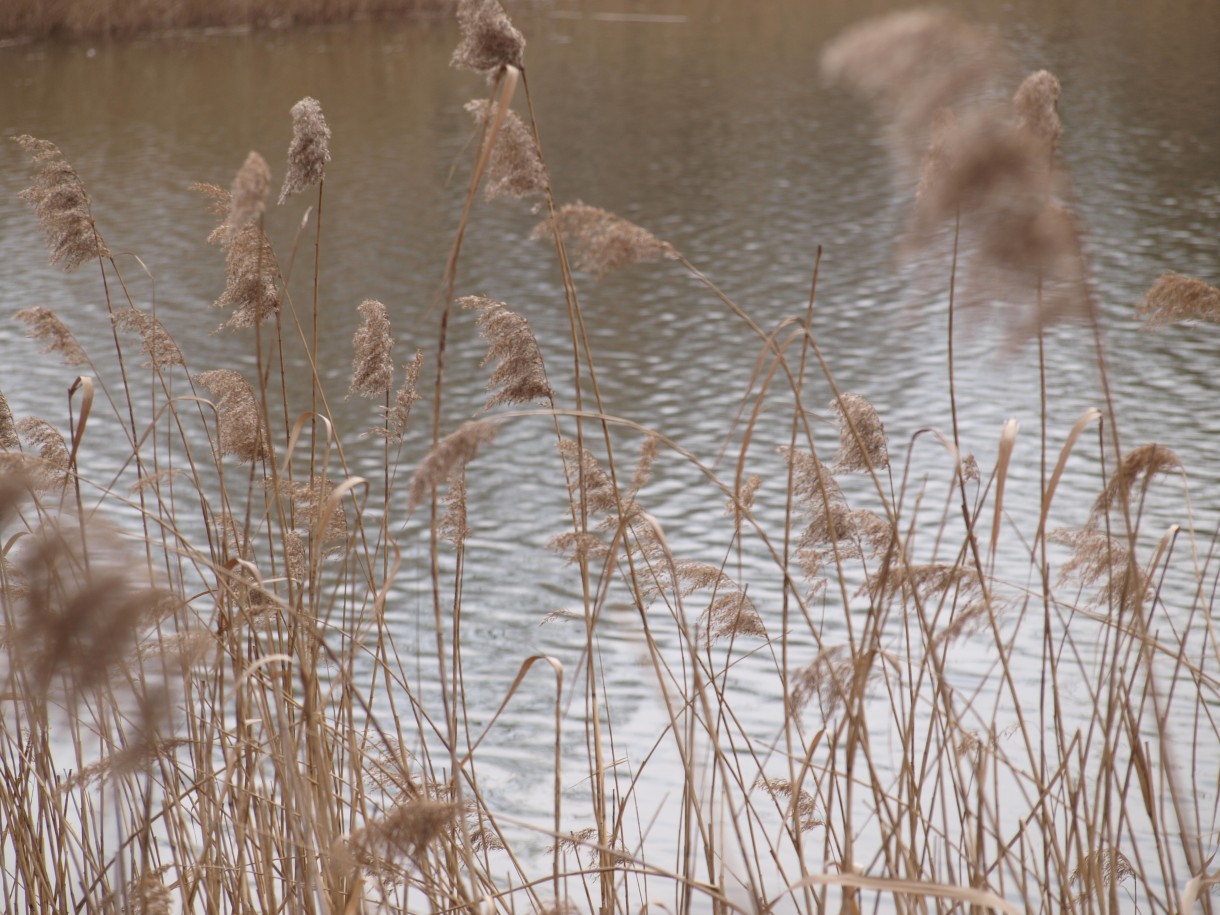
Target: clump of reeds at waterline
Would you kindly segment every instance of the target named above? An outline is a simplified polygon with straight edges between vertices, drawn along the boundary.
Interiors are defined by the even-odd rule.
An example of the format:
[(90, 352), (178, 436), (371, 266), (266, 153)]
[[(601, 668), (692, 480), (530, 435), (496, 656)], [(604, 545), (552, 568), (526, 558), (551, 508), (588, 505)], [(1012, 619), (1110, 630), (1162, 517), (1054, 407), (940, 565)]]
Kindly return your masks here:
[[(9, 905), (133, 911), (751, 911), (973, 906), (1003, 911), (1175, 910), (1180, 900), (1207, 899), (1216, 771), (1210, 592), (1188, 511), (1166, 533), (1149, 528), (1188, 486), (1187, 468), (1167, 445), (1098, 440), (1096, 499), (1084, 518), (1063, 518), (1054, 498), (1100, 410), (1032, 447), (1006, 425), (992, 466), (979, 459), (991, 443), (962, 441), (955, 414), (897, 442), (866, 391), (841, 391), (807, 314), (765, 330), (702, 271), (645, 228), (588, 204), (556, 205), (535, 127), (508, 107), (520, 88), (526, 41), (494, 0), (461, 0), (455, 65), (489, 78), (488, 98), (467, 105), (481, 134), (466, 200), (541, 198), (535, 239), (553, 246), (571, 326), (570, 350), (547, 351), (530, 329), (531, 309), (554, 306), (508, 290), (446, 299), (437, 333), (391, 327), (398, 304), (351, 296), (353, 409), (368, 409), (371, 435), (339, 440), (326, 386), (315, 371), (310, 411), (294, 414), (283, 379), (287, 364), (314, 366), (318, 302), (305, 328), (266, 232), (273, 169), (253, 152), (231, 182), (202, 187), (218, 211), (217, 299), (236, 347), (249, 346), (256, 370), (197, 365), (168, 312), (126, 297), (106, 302), (123, 384), (108, 386), (79, 337), (52, 310), (32, 305), (16, 317), (74, 376), (65, 413), (36, 418), (0, 395), (0, 819), (6, 838), (0, 893)], [(922, 245), (950, 220), (1003, 275), (1069, 284), (1084, 277), (1058, 160), (1057, 80), (1040, 70), (995, 105), (976, 106), (977, 89), (1003, 85), (991, 39), (955, 15), (927, 10), (863, 25), (826, 52), (826, 72), (868, 94), (891, 120), (896, 155), (923, 172), (908, 231)], [(719, 416), (736, 458), (720, 465), (601, 407), (597, 350), (572, 266), (599, 279), (631, 266), (665, 279), (666, 259), (696, 278), (759, 350), (759, 371), (743, 380), (743, 423)], [(487, 663), (463, 629), (470, 565), (484, 561), (468, 536), (483, 507), (466, 484), (501, 455), (506, 424), (528, 424), (554, 443), (555, 488), (568, 506), (548, 544), (514, 544), (523, 556), (549, 547), (568, 561), (570, 608), (554, 614), (556, 655), (522, 654), (502, 695), (475, 695), (469, 674)], [(84, 183), (56, 146), (23, 137), (35, 169), (30, 202), (57, 260), (70, 268), (96, 259), (106, 280), (122, 276), (95, 226)], [(549, 802), (527, 812), (504, 801), (486, 736), (513, 723), (525, 703), (546, 703), (553, 730), (516, 729), (518, 749)], [(281, 196), (324, 190), (331, 135), (318, 100), (297, 103)], [(623, 745), (622, 722), (641, 702), (607, 675), (624, 632), (641, 648), (660, 723), (646, 751)], [(448, 322), (469, 321), (486, 342), (486, 396), (466, 404), (445, 383)], [(1150, 324), (1214, 318), (1210, 285), (1167, 274), (1139, 308)], [(1038, 530), (1020, 531), (1002, 501), (1013, 463), (1038, 450), (1058, 461), (1042, 480)], [(695, 470), (707, 512), (672, 516), (652, 480), (683, 467)], [(405, 582), (424, 582), (423, 646), (407, 644), (394, 624)], [(131, 460), (108, 475), (97, 443), (118, 422)], [(423, 366), (436, 370), (431, 422), (417, 420)], [(1018, 282), (1007, 289), (1041, 326), (1047, 305)], [(379, 481), (351, 473), (358, 453), (384, 463)], [(138, 335), (145, 365), (127, 362), (117, 331)], [(455, 283), (465, 216), (443, 276)], [(1006, 580), (996, 552), (1017, 555), (1018, 581)], [(1028, 693), (1020, 663), (1035, 665), (1040, 691)], [(531, 574), (528, 560), (514, 563), (514, 595)], [(639, 800), (669, 794), (673, 804), (652, 810)], [(964, 657), (988, 671), (971, 681)]]

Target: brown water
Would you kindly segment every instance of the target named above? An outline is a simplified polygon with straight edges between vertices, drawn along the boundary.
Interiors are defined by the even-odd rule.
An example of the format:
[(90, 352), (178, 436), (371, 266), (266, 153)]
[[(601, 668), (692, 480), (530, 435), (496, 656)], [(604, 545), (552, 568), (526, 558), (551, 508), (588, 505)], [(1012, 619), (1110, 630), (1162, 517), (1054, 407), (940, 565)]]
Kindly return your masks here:
[[(767, 328), (805, 309), (816, 247), (823, 248), (814, 329), (839, 386), (874, 400), (897, 452), (919, 427), (950, 428), (946, 365), (947, 272), (897, 269), (893, 250), (904, 212), (876, 123), (859, 103), (825, 87), (818, 78), (818, 50), (843, 27), (892, 3), (707, 0), (644, 3), (598, 0), (519, 15), (547, 163), (560, 200), (582, 199), (638, 222), (674, 244)], [(249, 149), (261, 150), (280, 177), (293, 102), (308, 94), (320, 99), (334, 135), (323, 216), (320, 366), (347, 440), (374, 419), (364, 402), (344, 405), (358, 302), (375, 297), (390, 307), (402, 357), (435, 341), (435, 315), (428, 316), (458, 216), (469, 157), (470, 122), (461, 105), (486, 89), (477, 78), (447, 67), (457, 34), (448, 21), (414, 21), (283, 33), (190, 35), (113, 45), (19, 46), (0, 49), (0, 134), (31, 134), (57, 142), (91, 188), (98, 224), (112, 250), (139, 255), (120, 262), (140, 304), (153, 299), (195, 368), (250, 368), (250, 344), (231, 335), (209, 335), (222, 317), (207, 307), (223, 289), (223, 258), (203, 242), (214, 222), (188, 185), (204, 180), (227, 186)], [(1025, 69), (1052, 69), (1063, 83), (1064, 146), (1087, 232), (1124, 443), (1160, 441), (1183, 457), (1204, 541), (1216, 526), (1219, 336), (1213, 326), (1140, 334), (1132, 307), (1165, 269), (1220, 281), (1220, 5), (1206, 0), (1115, 5), (1104, 0), (1015, 0), (951, 4), (999, 28)], [(717, 301), (673, 265), (653, 263), (581, 287), (608, 411), (655, 427), (707, 460), (714, 460), (750, 378), (759, 345)], [(538, 420), (507, 425), (489, 458), (471, 469), (473, 545), (466, 586), (468, 689), (476, 715), (492, 711), (523, 657), (540, 649), (575, 663), (579, 640), (573, 628), (537, 625), (547, 612), (579, 602), (573, 578), (542, 545), (564, 527), (556, 459)], [(962, 446), (989, 467), (1003, 421), (1015, 416), (1023, 428), (1008, 502), (1015, 524), (1028, 533), (1038, 481), (1039, 384), (1035, 349), (1007, 350), (993, 313), (980, 308), (956, 341)], [(567, 322), (553, 254), (527, 237), (537, 218), (522, 204), (497, 202), (475, 210), (456, 289), (502, 299), (529, 318), (560, 386), (566, 376)], [(0, 145), (0, 315), (35, 304), (54, 306), (104, 366), (109, 339), (95, 270), (66, 278), (46, 264), (34, 218), (16, 198), (29, 176), (19, 148)], [(523, 815), (548, 805), (535, 731), (550, 734), (546, 690), (540, 686), (487, 745), (483, 785)], [(647, 751), (663, 717), (629, 612), (610, 614), (601, 642), (623, 746)], [(680, 555), (715, 560), (728, 542), (715, 495), (676, 462), (661, 462), (649, 502)], [(1055, 449), (1078, 414), (1102, 400), (1089, 330), (1067, 327), (1047, 338), (1050, 438)], [(70, 370), (41, 357), (14, 321), (0, 325), (0, 385), (16, 414), (60, 418)], [(481, 405), (483, 347), (467, 314), (453, 327), (446, 423), (453, 425)], [(1056, 503), (1055, 526), (1081, 524), (1098, 485), (1095, 459), (1075, 461)], [(427, 659), (427, 603), (409, 575), (391, 607), (408, 645), (420, 634)], [(755, 680), (744, 664), (736, 686), (759, 697), (763, 732), (779, 720), (776, 685), (763, 663)], [(754, 447), (758, 471), (781, 474), (774, 447), (787, 433), (779, 406)], [(310, 200), (306, 194), (271, 214), (271, 231), (283, 256)], [(1157, 533), (1183, 516), (1180, 486), (1150, 508)], [(308, 303), (312, 261), (305, 245), (292, 286), (297, 302)], [(379, 451), (352, 449), (356, 471), (380, 479)], [(915, 475), (941, 473), (943, 456), (918, 445)], [(410, 523), (403, 537), (417, 566), (427, 549)], [(1014, 537), (1013, 575), (1028, 575)], [(761, 498), (778, 513), (782, 486)], [(1027, 675), (1034, 689), (1041, 670), (1034, 656)], [(299, 363), (289, 377), (307, 391)], [(830, 612), (827, 635), (843, 626)]]

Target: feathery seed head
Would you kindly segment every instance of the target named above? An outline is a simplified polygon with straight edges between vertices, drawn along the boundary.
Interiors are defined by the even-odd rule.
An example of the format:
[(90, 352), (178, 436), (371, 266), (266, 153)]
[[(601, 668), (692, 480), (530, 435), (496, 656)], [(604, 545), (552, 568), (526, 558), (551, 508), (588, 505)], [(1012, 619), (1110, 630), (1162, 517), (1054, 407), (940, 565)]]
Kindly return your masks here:
[(504, 67), (511, 66), (519, 68), (523, 67), (524, 36), (515, 28), (497, 0), (460, 0), (457, 11), (457, 17), (462, 39), (451, 57), (451, 66), (483, 73), (493, 79)]
[(1155, 443), (1149, 443), (1134, 448), (1125, 454), (1117, 469), (1095, 501), (1091, 515), (1090, 524), (1097, 524), (1113, 505), (1129, 501), (1133, 489), (1139, 482), (1141, 496), (1146, 492), (1154, 477), (1184, 470), (1181, 460), (1173, 450)]
[(391, 334), (391, 327), (385, 306), (376, 300), (369, 299), (357, 306), (363, 320), (354, 337), (353, 373), (348, 395), (357, 394), (371, 398), (383, 398), (392, 386), (394, 369), (392, 353), (393, 340)]
[(110, 252), (98, 232), (91, 214), (90, 198), (78, 174), (55, 144), (26, 135), (14, 139), (30, 156), (36, 168), (33, 185), (18, 195), (34, 209), (51, 252), (51, 264), (62, 263), (64, 270), (69, 273), (90, 259), (110, 257)]
[(251, 223), (227, 243), (226, 266), (226, 289), (212, 306), (221, 309), (235, 306), (234, 312), (216, 330), (252, 327), (273, 316), (278, 312), (280, 303), (279, 281), (281, 277), (272, 247), (259, 225)]
[(271, 173), (269, 166), (259, 153), (251, 151), (236, 175), (232, 184), (230, 206), (228, 214), (226, 235), (230, 246), (248, 226), (259, 221), (265, 211), (266, 199), (270, 187)]
[(33, 481), (35, 485), (48, 490), (60, 489), (68, 482), (71, 468), (70, 453), (65, 440), (61, 433), (52, 425), (44, 420), (36, 417), (27, 417), (16, 423), (15, 428), (30, 445), (38, 449), (41, 460), (27, 468), (33, 473)]
[(1054, 156), (1063, 129), (1057, 110), (1061, 89), (1058, 79), (1048, 71), (1040, 70), (1031, 74), (1021, 83), (1013, 97), (1013, 104), (1020, 128), (1035, 139), (1049, 159)]
[(0, 391), (0, 448), (7, 450), (16, 450), (20, 448), (20, 440), (17, 434), (14, 419), (7, 400), (4, 394)]
[(1144, 321), (1142, 330), (1151, 331), (1176, 323), (1195, 321), (1220, 322), (1220, 289), (1195, 278), (1168, 271), (1160, 276), (1136, 307), (1136, 317)]
[(838, 422), (840, 438), (840, 448), (834, 459), (833, 470), (837, 472), (848, 471), (877, 471), (889, 466), (887, 439), (882, 422), (874, 406), (862, 395), (847, 393), (831, 402)]
[(419, 465), (410, 483), (407, 511), (411, 513), (422, 501), (428, 491), (444, 482), (457, 467), (466, 465), (477, 456), (482, 447), (493, 441), (498, 430), (498, 423), (492, 419), (468, 422), (438, 442)]
[(798, 828), (803, 831), (825, 823), (812, 795), (805, 791), (794, 792), (792, 782), (784, 778), (767, 778), (761, 772), (754, 782), (754, 787), (766, 790), (776, 801), (789, 807), (789, 815), (794, 814)]
[(150, 314), (133, 307), (118, 310), (111, 315), (112, 323), (119, 329), (133, 331), (140, 335), (142, 343), (142, 351), (149, 356), (149, 361), (143, 363), (145, 367), (155, 366), (162, 367), (186, 364), (180, 348), (161, 322)]
[(331, 132), (327, 125), (319, 102), (311, 97), (304, 97), (291, 108), (293, 120), (293, 136), (288, 153), (288, 168), (278, 202), (283, 205), (286, 198), (322, 181), (324, 177), (325, 165), (331, 158), (329, 147)]
[(219, 454), (233, 454), (242, 463), (250, 463), (271, 457), (253, 387), (241, 374), (233, 370), (221, 369), (194, 375), (194, 382), (209, 391), (215, 397), (218, 418)]
[(536, 226), (531, 235), (534, 240), (553, 238), (556, 233), (573, 244), (574, 262), (578, 268), (593, 273), (598, 280), (613, 271), (636, 263), (657, 260), (663, 257), (677, 257), (674, 248), (643, 228), (602, 209), (578, 202), (565, 205), (555, 213), (554, 220), (548, 219)]
[(481, 366), (494, 359), (497, 363), (486, 385), (487, 390), (493, 391), (484, 406), (484, 411), (503, 404), (551, 403), (554, 393), (547, 380), (542, 356), (536, 340), (525, 319), (504, 304), (483, 296), (468, 296), (460, 299), (459, 303), (464, 308), (478, 311), (477, 323), (482, 337), (490, 346)]
[(29, 325), (29, 337), (48, 344), (41, 352), (44, 354), (59, 353), (66, 365), (84, 365), (90, 363), (87, 355), (74, 336), (64, 323), (51, 309), (39, 305), (16, 312), (15, 317)]
[[(545, 193), (548, 185), (546, 170), (533, 136), (521, 119), (513, 110), (507, 110), (502, 121), (489, 159), (487, 182), (484, 193), (486, 199), (491, 200), (500, 197), (523, 198), (534, 194)], [(492, 121), (496, 108), (495, 104), (485, 99), (477, 99), (467, 103), (465, 108), (472, 116), (479, 127), (487, 128)]]
[(390, 442), (401, 443), (406, 431), (411, 410), (420, 397), (417, 386), (423, 359), (423, 351), (418, 349), (412, 362), (405, 365), (405, 380), (396, 395), (394, 404), (386, 412), (386, 429), (373, 429), (373, 433), (386, 435)]

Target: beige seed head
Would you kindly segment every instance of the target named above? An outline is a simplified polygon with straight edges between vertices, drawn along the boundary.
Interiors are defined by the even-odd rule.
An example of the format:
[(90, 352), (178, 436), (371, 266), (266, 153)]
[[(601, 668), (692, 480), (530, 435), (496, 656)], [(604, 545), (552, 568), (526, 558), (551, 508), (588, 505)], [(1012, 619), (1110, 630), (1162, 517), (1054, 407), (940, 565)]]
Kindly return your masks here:
[(28, 325), (30, 337), (47, 344), (42, 354), (58, 353), (66, 365), (85, 365), (89, 363), (88, 357), (74, 336), (64, 323), (51, 309), (39, 305), (16, 312), (15, 317)]
[[(545, 193), (548, 187), (546, 170), (533, 136), (516, 112), (507, 110), (502, 121), (489, 159), (487, 182), (484, 193), (486, 199), (491, 200), (500, 197), (522, 198), (535, 194)], [(483, 99), (469, 101), (465, 107), (480, 128), (489, 127), (496, 108), (492, 102)]]
[(1136, 317), (1144, 321), (1142, 329), (1146, 331), (1156, 330), (1175, 323), (1201, 321), (1220, 323), (1220, 289), (1198, 279), (1177, 273), (1167, 272), (1160, 276), (1136, 307)]
[(390, 322), (385, 306), (376, 300), (369, 299), (357, 306), (363, 320), (354, 337), (354, 352), (352, 378), (348, 395), (357, 394), (370, 398), (384, 398), (393, 383), (394, 364), (392, 353), (393, 341)]
[(90, 198), (80, 177), (55, 144), (23, 134), (14, 139), (31, 157), (36, 169), (33, 185), (18, 195), (35, 210), (51, 253), (51, 264), (61, 263), (66, 272), (71, 272), (90, 259), (110, 257), (111, 253), (104, 243), (92, 218)]
[(205, 372), (194, 376), (193, 381), (215, 396), (218, 420), (218, 453), (235, 455), (242, 464), (270, 458), (270, 450), (265, 436), (254, 390), (246, 379), (236, 371), (222, 369)]
[(459, 0), (457, 18), (462, 38), (451, 59), (451, 66), (487, 74), (491, 79), (506, 66), (523, 67), (524, 36), (515, 28), (497, 0)]
[(537, 239), (553, 238), (556, 231), (564, 240), (572, 242), (574, 262), (578, 268), (593, 273), (599, 280), (611, 272), (633, 264), (676, 256), (674, 249), (643, 228), (602, 209), (578, 202), (565, 205), (555, 213), (554, 223), (549, 219), (539, 224), (530, 237)]
[(304, 97), (291, 108), (293, 120), (293, 136), (288, 153), (288, 168), (278, 202), (283, 205), (286, 198), (322, 181), (324, 177), (325, 166), (331, 159), (329, 148), (331, 133), (327, 125), (319, 102), (311, 97)]

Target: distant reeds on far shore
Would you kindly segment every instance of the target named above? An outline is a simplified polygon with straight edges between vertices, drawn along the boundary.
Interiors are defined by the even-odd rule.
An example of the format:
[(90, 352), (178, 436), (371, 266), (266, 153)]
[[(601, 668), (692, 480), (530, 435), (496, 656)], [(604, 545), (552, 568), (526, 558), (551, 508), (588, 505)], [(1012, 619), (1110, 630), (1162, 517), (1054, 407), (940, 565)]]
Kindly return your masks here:
[(5, 0), (0, 6), (0, 41), (15, 39), (77, 38), (94, 36), (119, 37), (181, 29), (225, 27), (276, 28), (291, 26), (342, 22), (361, 17), (385, 17), (449, 11), (456, 6), (457, 0)]

